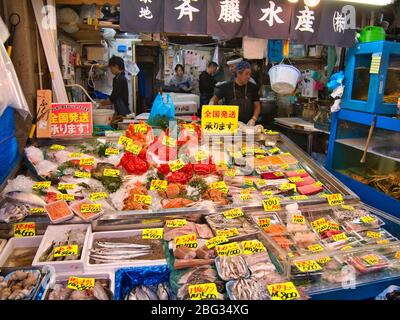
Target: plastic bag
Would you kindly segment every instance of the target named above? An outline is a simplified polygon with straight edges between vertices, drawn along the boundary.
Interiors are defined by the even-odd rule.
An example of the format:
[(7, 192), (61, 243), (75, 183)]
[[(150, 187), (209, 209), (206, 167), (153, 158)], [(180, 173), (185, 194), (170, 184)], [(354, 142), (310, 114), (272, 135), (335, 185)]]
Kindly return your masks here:
[(375, 299), (376, 300), (388, 300), (387, 294), (388, 294), (392, 293), (396, 291), (396, 292), (400, 292), (400, 287), (398, 286), (392, 285), (378, 295)]
[(151, 126), (166, 128), (169, 126), (169, 122), (175, 120), (175, 107), (172, 100), (171, 96), (167, 93), (167, 101), (165, 102), (161, 94), (158, 94), (153, 104), (149, 118), (147, 123)]
[(3, 77), (0, 77), (0, 117), (9, 105), (18, 111), (24, 119), (30, 114), (29, 108), (22, 90), (17, 76), (12, 62), (7, 53), (6, 49), (2, 43), (0, 46), (0, 71)]

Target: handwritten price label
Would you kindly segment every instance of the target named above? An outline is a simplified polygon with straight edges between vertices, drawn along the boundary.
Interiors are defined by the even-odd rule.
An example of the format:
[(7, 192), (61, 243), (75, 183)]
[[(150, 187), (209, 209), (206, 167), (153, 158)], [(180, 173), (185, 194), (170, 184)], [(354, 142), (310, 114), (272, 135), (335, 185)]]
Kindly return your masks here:
[(234, 208), (236, 209), (233, 209), (226, 211), (223, 213), (224, 217), (228, 219), (232, 219), (244, 216), (244, 215), (243, 211), (239, 208)]
[(326, 224), (326, 220), (325, 218), (321, 218), (316, 220), (312, 222), (311, 221), (311, 226), (315, 229), (320, 226), (324, 224)]
[(89, 289), (93, 289), (95, 285), (95, 279), (93, 278), (86, 278), (70, 277), (68, 281), (68, 285), (67, 286), (68, 288), (73, 290), (84, 291)]
[(188, 235), (180, 236), (175, 238), (174, 240), (176, 248), (185, 247), (192, 249), (194, 249), (198, 248), (198, 244), (196, 234), (190, 234)]
[(254, 150), (254, 154), (255, 153), (259, 155), (266, 155), (267, 153), (267, 151), (263, 149), (257, 148), (255, 148)]
[(288, 190), (292, 190), (293, 189), (295, 193), (297, 190), (296, 185), (292, 183), (282, 183), (279, 188), (280, 190), (284, 191)]
[(102, 205), (100, 204), (82, 204), (80, 209), (81, 213), (98, 213), (102, 211)]
[(153, 190), (160, 191), (164, 191), (166, 190), (168, 185), (168, 181), (164, 180), (152, 180), (151, 183), (150, 190), (155, 191)]
[(54, 252), (54, 257), (56, 258), (61, 257), (74, 256), (78, 256), (79, 252), (78, 251), (78, 245), (67, 245), (69, 246), (65, 246), (55, 247)]
[(186, 219), (175, 219), (173, 220), (167, 220), (166, 223), (166, 227), (169, 228), (179, 228), (184, 227), (187, 223)]
[(188, 286), (188, 290), (190, 299), (193, 300), (200, 300), (217, 299), (218, 295), (218, 293), (217, 288), (215, 283), (207, 283), (205, 284), (200, 284), (192, 285)]
[(280, 152), (280, 149), (276, 147), (271, 149), (270, 148), (269, 153), (273, 155), (274, 154), (276, 154)]
[(219, 236), (212, 238), (206, 241), (206, 246), (208, 249), (212, 249), (216, 246), (220, 244), (221, 244), (229, 242), (228, 238), (225, 236)]
[(58, 151), (65, 150), (65, 147), (61, 145), (52, 145), (50, 148), (50, 150), (54, 151)]
[(199, 162), (204, 161), (209, 159), (209, 153), (206, 151), (198, 151), (195, 155), (195, 160)]
[(306, 171), (304, 169), (300, 169), (295, 171), (296, 173), (297, 174), (301, 175), (306, 174)]
[(322, 265), (326, 264), (332, 260), (329, 256), (321, 258), (320, 258), (316, 260), (321, 266), (322, 263)]
[(348, 238), (345, 233), (342, 233), (338, 234), (332, 235), (332, 237), (335, 242), (342, 241), (346, 241)]
[(364, 216), (360, 218), (361, 221), (366, 224), (371, 224), (375, 222), (377, 220), (370, 216)]
[(143, 148), (141, 147), (143, 146), (140, 146), (134, 143), (131, 143), (127, 145), (125, 149), (126, 151), (131, 153), (135, 155), (139, 155)]
[(151, 196), (141, 195), (139, 195), (135, 194), (133, 198), (133, 201), (139, 203), (141, 203), (147, 205), (151, 205), (152, 201), (152, 200)]
[(74, 174), (74, 177), (79, 178), (91, 178), (91, 173), (89, 172), (80, 171), (76, 171)]
[(342, 205), (342, 209), (352, 211), (353, 211), (356, 209), (352, 206), (348, 205)]
[(269, 197), (273, 196), (273, 191), (263, 191), (262, 194), (264, 196)]
[(76, 188), (77, 186), (76, 184), (66, 183), (60, 183), (58, 186), (58, 190), (72, 190)]
[(105, 151), (105, 155), (118, 155), (120, 154), (120, 150), (116, 148), (107, 148)]
[(59, 200), (63, 200), (69, 202), (73, 201), (75, 200), (75, 196), (74, 195), (58, 193), (56, 196), (56, 199)]
[(146, 124), (140, 123), (142, 124), (135, 124), (134, 127), (134, 133), (141, 133), (146, 134), (148, 131), (148, 126)]
[(268, 135), (279, 135), (280, 133), (275, 131), (269, 130), (264, 130), (264, 133)]
[(33, 222), (29, 222), (31, 223), (18, 223), (14, 224), (14, 237), (18, 238), (25, 237), (31, 237), (36, 235), (36, 224)]
[(337, 224), (332, 222), (327, 222), (327, 229), (330, 230), (339, 230), (340, 228), (341, 227)]
[(269, 198), (271, 199), (263, 200), (262, 201), (263, 205), (266, 212), (279, 211), (281, 210), (280, 201), (280, 199), (278, 198)]
[(261, 188), (267, 185), (268, 185), (268, 180), (262, 179), (257, 179), (255, 182), (255, 184), (257, 188)]
[(129, 138), (128, 138), (125, 136), (121, 136), (118, 141), (118, 144), (121, 145), (125, 146), (125, 147), (134, 142), (133, 141), (133, 140)]
[(344, 204), (343, 196), (340, 194), (331, 194), (327, 196), (328, 204), (331, 206), (335, 206)]
[(116, 169), (104, 169), (103, 174), (103, 176), (108, 177), (119, 177), (120, 175), (120, 171)]
[(238, 243), (237, 242), (233, 242), (231, 243), (215, 246), (216, 250), (218, 256), (236, 256), (242, 254), (242, 251)]
[(171, 171), (174, 172), (175, 172), (183, 168), (186, 164), (183, 160), (179, 159), (178, 160), (169, 162), (169, 166)]
[(323, 183), (319, 181), (316, 182), (312, 184), (313, 186), (318, 188), (323, 186)]
[(258, 220), (258, 224), (261, 228), (265, 229), (263, 228), (268, 228), (270, 226), (270, 222), (271, 222), (270, 218), (259, 218)]
[(45, 181), (43, 182), (38, 182), (33, 185), (32, 189), (35, 190), (44, 190), (49, 189), (51, 185), (51, 181)]
[(315, 245), (311, 245), (307, 247), (308, 250), (312, 252), (320, 252), (324, 250), (324, 249), (321, 245), (317, 244), (313, 244)]
[(370, 265), (374, 265), (378, 264), (380, 260), (379, 257), (373, 254), (368, 254), (370, 255), (363, 256), (362, 259), (368, 263)]
[(46, 212), (47, 211), (43, 208), (31, 208), (30, 210), (31, 214), (45, 214)]
[(322, 270), (322, 267), (314, 260), (310, 260), (306, 261), (295, 261), (294, 263), (298, 270), (299, 270), (302, 272), (309, 272)]
[(80, 160), (80, 166), (94, 166), (94, 158), (83, 158), (81, 159)]
[(299, 201), (304, 200), (308, 200), (309, 198), (308, 196), (304, 195), (299, 195), (295, 196), (291, 196), (290, 199), (292, 200)]
[(195, 132), (195, 125), (191, 124), (184, 124), (181, 126), (187, 130), (187, 131), (191, 132)]
[(225, 182), (223, 181), (218, 181), (220, 182), (211, 183), (210, 185), (210, 189), (215, 189), (219, 190), (224, 193), (228, 193), (229, 190)]
[(143, 229), (142, 234), (142, 239), (154, 240), (163, 239), (163, 229)]
[(284, 173), (282, 172), (274, 172), (273, 175), (278, 178), (280, 178), (284, 177)]
[(233, 169), (229, 169), (231, 170), (228, 170), (225, 172), (225, 176), (231, 177), (235, 177), (237, 175), (238, 171), (239, 170)]
[(78, 159), (84, 156), (84, 154), (82, 153), (74, 152), (69, 154), (69, 158), (76, 159)]
[(93, 193), (89, 195), (90, 200), (92, 201), (96, 201), (108, 198), (108, 197), (107, 193), (103, 192), (99, 192), (97, 193)]
[(171, 148), (175, 148), (177, 145), (177, 140), (173, 138), (168, 136), (164, 136), (162, 143), (164, 145)]
[(377, 232), (369, 231), (367, 231), (366, 236), (370, 238), (373, 238), (378, 239), (382, 237), (381, 233)]
[(301, 215), (293, 215), (292, 218), (292, 222), (296, 224), (305, 224), (305, 217)]
[(288, 179), (289, 181), (294, 183), (299, 182), (305, 181), (304, 180), (304, 179), (300, 177), (292, 177)]
[(346, 246), (340, 249), (342, 251), (344, 251), (352, 249), (354, 247), (347, 245), (349, 246)]
[(260, 252), (266, 252), (266, 249), (262, 242), (261, 242), (258, 240), (252, 240), (248, 241), (242, 241), (242, 243), (241, 243), (243, 248), (244, 254), (248, 254), (248, 255)]
[(247, 195), (253, 192), (257, 191), (258, 190), (253, 187), (249, 187), (251, 188), (246, 188), (240, 191), (240, 194), (245, 195)]
[(289, 168), (289, 165), (288, 164), (284, 164), (279, 167), (283, 170), (285, 170)]
[(232, 229), (224, 230), (217, 230), (217, 236), (224, 236), (229, 238), (230, 237), (234, 237), (239, 235), (239, 232), (237, 228), (230, 228)]
[(300, 295), (297, 289), (293, 283), (294, 282), (285, 282), (287, 283), (283, 283), (268, 285), (267, 288), (268, 290), (272, 299), (274, 300), (278, 300), (283, 301), (297, 299), (301, 296)]
[(268, 167), (270, 166), (264, 165), (260, 166), (258, 166), (257, 169), (261, 172), (265, 172), (269, 171), (270, 168)]

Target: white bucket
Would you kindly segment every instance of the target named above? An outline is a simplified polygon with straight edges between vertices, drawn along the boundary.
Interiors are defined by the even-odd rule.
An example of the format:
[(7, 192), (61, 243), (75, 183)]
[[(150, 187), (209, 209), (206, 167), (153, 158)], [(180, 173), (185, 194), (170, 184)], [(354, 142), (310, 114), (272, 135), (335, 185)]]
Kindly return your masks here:
[(296, 68), (290, 65), (280, 64), (273, 67), (269, 70), (269, 74), (271, 85), (272, 90), (281, 95), (288, 95), (293, 94), (296, 88), (301, 76), (301, 72)]
[(113, 111), (115, 110), (103, 109), (94, 109), (93, 112), (93, 124), (96, 125), (111, 125), (112, 120), (115, 112)]

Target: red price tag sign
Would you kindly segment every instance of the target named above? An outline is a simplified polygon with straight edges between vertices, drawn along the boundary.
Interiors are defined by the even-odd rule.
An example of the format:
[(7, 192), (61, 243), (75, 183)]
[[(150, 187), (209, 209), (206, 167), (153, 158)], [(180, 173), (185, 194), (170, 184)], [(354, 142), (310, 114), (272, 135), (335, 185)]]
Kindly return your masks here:
[(205, 283), (207, 284), (202, 284), (190, 285), (188, 288), (189, 296), (191, 300), (202, 300), (217, 299), (218, 295), (218, 293), (217, 288), (215, 283)]
[(14, 224), (14, 237), (18, 238), (19, 237), (31, 237), (36, 235), (36, 225), (34, 222), (31, 222), (27, 223), (18, 223)]
[(95, 279), (93, 278), (86, 278), (70, 277), (68, 281), (68, 288), (74, 290), (84, 291), (89, 289), (93, 289), (95, 284)]

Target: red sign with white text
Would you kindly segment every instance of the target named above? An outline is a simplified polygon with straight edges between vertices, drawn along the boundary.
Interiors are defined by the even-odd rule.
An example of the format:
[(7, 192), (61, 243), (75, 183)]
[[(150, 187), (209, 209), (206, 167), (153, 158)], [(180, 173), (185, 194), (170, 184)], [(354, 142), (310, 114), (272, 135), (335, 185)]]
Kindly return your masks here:
[(93, 132), (92, 108), (92, 103), (65, 103), (63, 104), (52, 104), (51, 115), (51, 133), (52, 137), (67, 137), (88, 136), (92, 136)]

